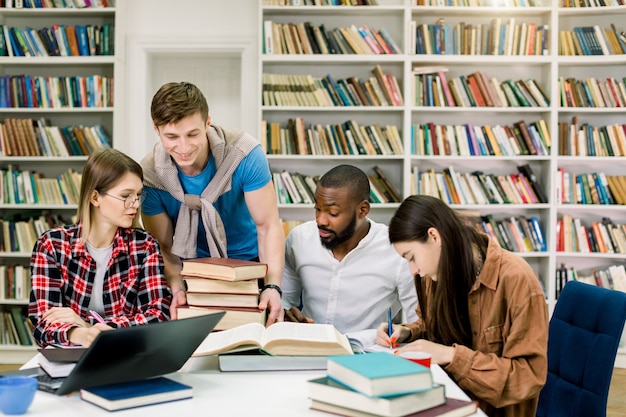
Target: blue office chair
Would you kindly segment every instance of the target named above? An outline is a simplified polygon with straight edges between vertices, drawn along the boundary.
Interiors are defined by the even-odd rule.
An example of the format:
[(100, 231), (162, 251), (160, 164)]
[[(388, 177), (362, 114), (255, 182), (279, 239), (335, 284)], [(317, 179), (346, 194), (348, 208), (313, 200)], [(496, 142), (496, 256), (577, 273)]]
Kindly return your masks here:
[(536, 417), (606, 417), (608, 393), (616, 355), (626, 317), (626, 293), (611, 290), (571, 280), (565, 286), (558, 299), (549, 326), (548, 351), (548, 371), (547, 382), (540, 394)]

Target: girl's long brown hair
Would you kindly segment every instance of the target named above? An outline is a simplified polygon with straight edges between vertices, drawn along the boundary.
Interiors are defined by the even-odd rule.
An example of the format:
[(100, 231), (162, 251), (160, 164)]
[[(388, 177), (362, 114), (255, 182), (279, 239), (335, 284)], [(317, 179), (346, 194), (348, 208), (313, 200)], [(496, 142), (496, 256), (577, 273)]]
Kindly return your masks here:
[(390, 221), (389, 230), (390, 243), (407, 242), (427, 242), (429, 228), (434, 228), (440, 233), (442, 246), (436, 282), (431, 283), (429, 306), (425, 304), (426, 294), (422, 294), (422, 277), (416, 275), (416, 288), (426, 332), (426, 338), (434, 342), (449, 345), (455, 343), (471, 346), (472, 336), (468, 311), (468, 294), (476, 279), (477, 273), (474, 257), (473, 246), (476, 245), (483, 254), (486, 250), (485, 244), (478, 232), (470, 226), (465, 225), (459, 216), (441, 200), (430, 196), (414, 195), (404, 200)]

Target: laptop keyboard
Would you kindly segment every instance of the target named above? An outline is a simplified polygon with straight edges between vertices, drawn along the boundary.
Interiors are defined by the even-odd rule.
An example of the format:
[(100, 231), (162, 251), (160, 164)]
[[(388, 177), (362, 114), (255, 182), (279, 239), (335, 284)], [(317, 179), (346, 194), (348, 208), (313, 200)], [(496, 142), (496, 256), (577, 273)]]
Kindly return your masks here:
[(55, 393), (60, 386), (61, 386), (63, 382), (66, 378), (64, 377), (60, 377), (54, 378), (50, 376), (44, 372), (44, 373), (37, 375), (38, 383), (38, 389), (46, 392)]

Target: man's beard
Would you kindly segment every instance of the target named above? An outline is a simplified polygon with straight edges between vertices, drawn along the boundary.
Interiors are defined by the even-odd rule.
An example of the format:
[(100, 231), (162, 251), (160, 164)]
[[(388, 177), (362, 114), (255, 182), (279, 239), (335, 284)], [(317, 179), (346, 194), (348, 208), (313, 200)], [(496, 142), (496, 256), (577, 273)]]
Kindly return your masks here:
[(347, 227), (337, 234), (333, 231), (325, 228), (319, 227), (320, 230), (322, 230), (333, 233), (336, 237), (329, 239), (320, 238), (322, 244), (326, 249), (331, 250), (335, 249), (339, 245), (344, 242), (348, 240), (354, 235), (356, 227), (356, 222), (357, 220), (355, 213)]

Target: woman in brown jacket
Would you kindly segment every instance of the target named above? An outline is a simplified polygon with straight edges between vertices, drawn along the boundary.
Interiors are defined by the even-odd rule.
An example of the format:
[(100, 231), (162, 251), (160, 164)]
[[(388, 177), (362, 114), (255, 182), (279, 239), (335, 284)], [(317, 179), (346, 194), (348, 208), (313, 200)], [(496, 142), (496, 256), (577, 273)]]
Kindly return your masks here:
[(397, 351), (424, 351), (432, 354), (432, 362), (438, 364), (474, 399), (478, 400), (480, 408), (489, 416), (528, 417), (535, 415), (538, 396), (547, 376), (547, 353), (548, 319), (545, 296), (535, 273), (524, 259), (501, 248), (496, 241), (464, 224), (457, 214), (442, 201), (433, 197), (416, 195), (406, 198), (390, 221), (389, 234), (390, 240), (397, 252), (408, 261), (415, 280), (418, 294), (417, 321), (395, 327), (390, 338), (387, 332), (387, 324), (381, 324), (377, 333), (377, 342), (381, 345), (408, 343)]

